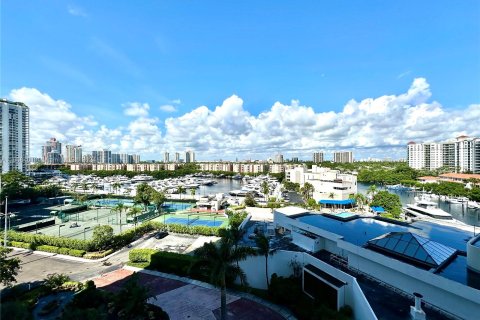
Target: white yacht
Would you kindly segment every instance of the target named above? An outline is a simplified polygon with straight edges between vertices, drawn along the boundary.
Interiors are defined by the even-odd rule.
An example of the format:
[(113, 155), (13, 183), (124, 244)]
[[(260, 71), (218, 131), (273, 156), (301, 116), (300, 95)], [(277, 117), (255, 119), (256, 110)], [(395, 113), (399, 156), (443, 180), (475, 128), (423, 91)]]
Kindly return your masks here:
[(416, 204), (407, 204), (405, 211), (410, 214), (417, 217), (423, 218), (427, 217), (436, 219), (447, 220), (453, 220), (451, 214), (439, 208), (436, 203), (424, 200), (421, 200), (414, 203)]
[(463, 227), (467, 226), (466, 224), (453, 218), (451, 214), (439, 208), (436, 203), (428, 201), (421, 200), (416, 202), (413, 204), (408, 204), (404, 209), (407, 214), (414, 216), (420, 219), (444, 225), (458, 227)]

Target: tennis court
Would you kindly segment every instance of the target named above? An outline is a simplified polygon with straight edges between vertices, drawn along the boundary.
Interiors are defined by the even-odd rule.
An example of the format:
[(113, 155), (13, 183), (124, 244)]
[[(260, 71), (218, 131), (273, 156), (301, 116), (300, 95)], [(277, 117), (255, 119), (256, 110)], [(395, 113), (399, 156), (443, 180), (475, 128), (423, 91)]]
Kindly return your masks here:
[(205, 220), (201, 219), (197, 216), (193, 216), (189, 218), (174, 217), (170, 217), (164, 221), (166, 222), (164, 223), (171, 224), (180, 224), (192, 226), (201, 226), (218, 227), (223, 224), (223, 221), (219, 220)]

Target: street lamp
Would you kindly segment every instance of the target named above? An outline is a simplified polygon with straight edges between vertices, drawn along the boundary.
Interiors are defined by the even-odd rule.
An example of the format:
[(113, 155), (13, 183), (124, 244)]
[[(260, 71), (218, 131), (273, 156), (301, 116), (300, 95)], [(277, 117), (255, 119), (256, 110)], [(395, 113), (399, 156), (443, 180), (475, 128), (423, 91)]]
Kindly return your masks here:
[(60, 238), (60, 228), (65, 226), (66, 225), (63, 224), (59, 225), (59, 230), (58, 235)]
[(84, 230), (84, 240), (86, 240), (86, 230), (90, 229), (92, 227), (85, 227)]

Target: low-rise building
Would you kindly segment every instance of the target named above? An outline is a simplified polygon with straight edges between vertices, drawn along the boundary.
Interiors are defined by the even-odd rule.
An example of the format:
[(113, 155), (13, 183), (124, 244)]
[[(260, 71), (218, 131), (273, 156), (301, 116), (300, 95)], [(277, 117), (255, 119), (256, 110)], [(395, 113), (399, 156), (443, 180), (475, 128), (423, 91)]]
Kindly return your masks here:
[(311, 184), (314, 188), (313, 197), (316, 201), (331, 199), (332, 200), (347, 200), (351, 194), (357, 193), (357, 178), (356, 174), (342, 173), (339, 171), (313, 165), (311, 170), (303, 166), (296, 167), (292, 169), (286, 170), (286, 179), (291, 182), (298, 183), (302, 186), (307, 182)]

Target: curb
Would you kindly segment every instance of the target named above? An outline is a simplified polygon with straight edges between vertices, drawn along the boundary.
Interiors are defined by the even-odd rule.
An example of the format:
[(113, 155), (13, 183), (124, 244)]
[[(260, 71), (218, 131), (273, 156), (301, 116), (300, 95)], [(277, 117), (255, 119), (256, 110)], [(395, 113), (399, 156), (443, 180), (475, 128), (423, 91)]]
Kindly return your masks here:
[[(136, 267), (125, 265), (123, 269), (135, 272), (145, 273), (151, 275), (179, 281), (205, 288), (218, 290), (218, 288), (213, 285), (201, 281), (179, 276), (162, 272), (144, 269)], [(247, 293), (233, 290), (227, 289), (227, 294), (235, 295), (255, 302), (265, 306), (271, 309), (281, 315), (284, 319), (289, 320), (295, 320), (297, 319), (291, 312), (284, 308), (280, 306), (260, 298), (252, 294)]]

